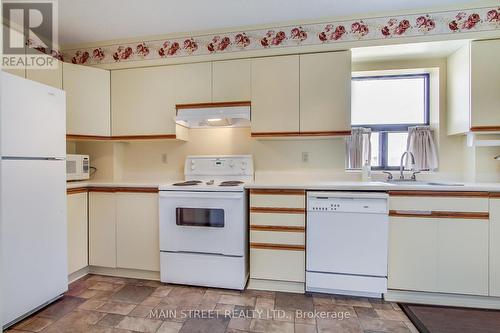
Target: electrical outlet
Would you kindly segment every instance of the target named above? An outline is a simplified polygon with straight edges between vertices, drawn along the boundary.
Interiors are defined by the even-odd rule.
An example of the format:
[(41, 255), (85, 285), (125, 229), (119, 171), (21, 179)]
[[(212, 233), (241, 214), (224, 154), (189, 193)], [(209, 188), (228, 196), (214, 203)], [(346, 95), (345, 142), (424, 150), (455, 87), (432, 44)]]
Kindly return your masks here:
[(168, 162), (167, 153), (162, 153), (161, 156), (161, 160), (163, 164), (167, 164)]
[(304, 163), (308, 163), (309, 161), (309, 152), (302, 152), (302, 162)]

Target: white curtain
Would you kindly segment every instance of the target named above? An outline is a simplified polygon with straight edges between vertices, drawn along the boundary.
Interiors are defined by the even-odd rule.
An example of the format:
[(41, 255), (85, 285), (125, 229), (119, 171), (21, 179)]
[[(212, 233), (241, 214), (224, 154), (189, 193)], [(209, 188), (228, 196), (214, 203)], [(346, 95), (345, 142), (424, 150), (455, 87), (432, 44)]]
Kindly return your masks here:
[(438, 158), (437, 149), (434, 138), (434, 132), (432, 128), (428, 126), (418, 126), (408, 128), (407, 151), (412, 152), (415, 158), (415, 170), (433, 170), (438, 168)]
[(371, 129), (363, 128), (352, 128), (352, 134), (346, 140), (346, 169), (360, 169), (364, 164), (366, 160), (370, 165), (371, 161)]

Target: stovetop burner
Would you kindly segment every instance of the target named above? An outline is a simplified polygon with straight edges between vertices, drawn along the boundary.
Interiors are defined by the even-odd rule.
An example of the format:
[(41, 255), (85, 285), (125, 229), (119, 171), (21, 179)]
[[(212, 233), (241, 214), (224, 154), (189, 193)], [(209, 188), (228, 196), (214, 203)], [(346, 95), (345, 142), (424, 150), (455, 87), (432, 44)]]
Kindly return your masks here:
[(239, 181), (224, 181), (220, 183), (219, 186), (237, 186), (242, 184), (245, 182)]
[(172, 184), (174, 185), (172, 186), (194, 186), (202, 183), (202, 181), (196, 180), (190, 180), (192, 181), (186, 181)]

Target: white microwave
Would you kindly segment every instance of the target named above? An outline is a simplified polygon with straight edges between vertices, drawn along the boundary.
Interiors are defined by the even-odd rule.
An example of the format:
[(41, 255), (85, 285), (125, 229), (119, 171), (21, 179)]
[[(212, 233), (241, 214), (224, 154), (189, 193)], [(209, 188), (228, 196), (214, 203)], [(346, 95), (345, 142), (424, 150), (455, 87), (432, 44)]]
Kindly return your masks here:
[(67, 180), (82, 180), (89, 179), (90, 175), (90, 168), (89, 157), (88, 155), (72, 154), (67, 154), (66, 161), (66, 166)]

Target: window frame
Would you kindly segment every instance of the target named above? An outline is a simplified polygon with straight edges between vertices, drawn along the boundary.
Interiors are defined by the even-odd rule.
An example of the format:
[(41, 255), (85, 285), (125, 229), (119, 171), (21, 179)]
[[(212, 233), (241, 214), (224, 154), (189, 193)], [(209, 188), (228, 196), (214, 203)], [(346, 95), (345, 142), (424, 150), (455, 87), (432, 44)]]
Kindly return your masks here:
[(408, 132), (408, 127), (419, 126), (426, 126), (430, 125), (430, 73), (427, 72), (423, 73), (394, 74), (382, 75), (377, 75), (369, 76), (371, 75), (356, 76), (351, 78), (351, 81), (376, 80), (392, 79), (423, 78), (424, 80), (424, 123), (393, 124), (361, 125), (351, 125), (354, 127), (358, 127), (371, 128), (372, 133), (379, 132), (379, 146), (380, 166), (372, 166), (372, 170), (398, 170), (400, 166), (391, 166), (387, 165), (388, 161), (388, 133), (401, 133)]

